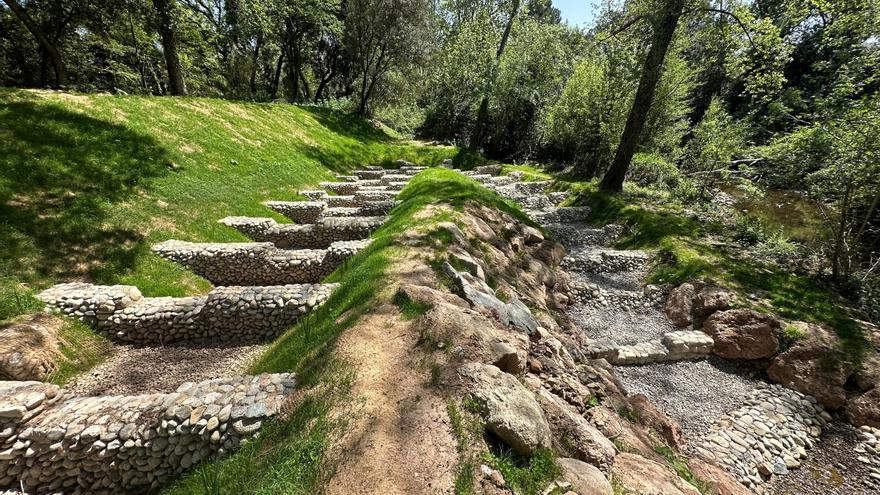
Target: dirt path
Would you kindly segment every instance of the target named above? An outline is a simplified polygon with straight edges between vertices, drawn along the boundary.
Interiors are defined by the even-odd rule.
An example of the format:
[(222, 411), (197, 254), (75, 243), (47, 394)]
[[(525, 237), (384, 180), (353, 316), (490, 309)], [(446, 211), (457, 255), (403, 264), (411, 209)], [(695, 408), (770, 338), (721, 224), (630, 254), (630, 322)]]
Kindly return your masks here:
[(418, 358), (424, 355), (416, 346), (418, 336), (408, 323), (401, 322), (396, 315), (396, 308), (385, 307), (366, 317), (355, 327), (346, 331), (339, 341), (339, 355), (358, 372), (352, 394), (363, 401), (363, 409), (350, 432), (342, 441), (339, 450), (343, 457), (336, 474), (330, 482), (327, 490), (330, 495), (367, 494), (401, 495), (419, 493), (445, 494), (453, 492), (453, 480), (457, 459), (456, 446), (446, 410), (446, 403), (430, 383), (430, 368)]

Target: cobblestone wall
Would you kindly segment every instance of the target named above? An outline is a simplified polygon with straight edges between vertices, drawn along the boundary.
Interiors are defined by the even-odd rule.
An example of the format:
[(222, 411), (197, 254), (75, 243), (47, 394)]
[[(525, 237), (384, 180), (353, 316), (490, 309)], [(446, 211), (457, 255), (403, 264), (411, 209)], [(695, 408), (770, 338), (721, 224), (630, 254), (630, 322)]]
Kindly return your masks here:
[(55, 286), (37, 295), (46, 304), (59, 310), (64, 314), (82, 320), (113, 340), (126, 343), (147, 344), (163, 344), (181, 341), (219, 341), (240, 343), (265, 340), (276, 336), (328, 298), (336, 284), (305, 284), (270, 286), (238, 286), (218, 287), (205, 296), (175, 298), (171, 297), (144, 298), (134, 286), (101, 286), (83, 283), (69, 283)]
[(385, 216), (362, 217), (329, 217), (310, 224), (279, 224), (271, 218), (253, 217), (231, 217), (222, 218), (219, 222), (237, 230), (254, 240), (260, 242), (271, 242), (280, 248), (295, 249), (309, 249), (328, 248), (333, 242), (358, 240), (366, 238), (387, 220)]
[(140, 493), (159, 486), (203, 460), (223, 454), (256, 434), (264, 421), (278, 413), (286, 397), (294, 388), (294, 377), (289, 374), (267, 374), (184, 384), (172, 393), (129, 396), (76, 397), (53, 385), (36, 382), (0, 382), (0, 488), (23, 488), (25, 493)]

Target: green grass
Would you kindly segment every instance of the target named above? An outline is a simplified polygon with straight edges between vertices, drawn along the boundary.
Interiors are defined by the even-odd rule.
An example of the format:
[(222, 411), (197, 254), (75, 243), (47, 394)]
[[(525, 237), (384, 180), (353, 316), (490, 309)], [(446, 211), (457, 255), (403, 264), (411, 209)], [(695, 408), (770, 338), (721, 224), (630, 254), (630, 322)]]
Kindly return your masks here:
[(709, 484), (692, 473), (685, 460), (678, 455), (674, 450), (666, 446), (655, 446), (655, 451), (667, 460), (667, 461), (675, 470), (680, 477), (698, 489), (701, 494), (706, 495), (713, 495), (714, 491)]
[(404, 291), (398, 290), (394, 296), (393, 301), (400, 311), (401, 317), (405, 320), (412, 320), (428, 312), (433, 306), (429, 304), (420, 303), (413, 301)]
[[(333, 438), (346, 426), (328, 413), (333, 409), (349, 410), (351, 398), (348, 393), (351, 369), (331, 358), (339, 335), (354, 324), (383, 297), (393, 301), (393, 294), (388, 292), (388, 268), (403, 252), (396, 240), (402, 232), (429, 229), (438, 221), (433, 218), (416, 218), (416, 214), (430, 204), (448, 204), (458, 208), (471, 201), (500, 208), (512, 214), (523, 214), (492, 192), (460, 174), (444, 169), (432, 169), (415, 176), (399, 196), (401, 204), (391, 211), (389, 220), (372, 235), (373, 242), (332, 274), (327, 281), (342, 284), (322, 306), (275, 341), (251, 368), (251, 372), (296, 372), (301, 389), (321, 391), (329, 387), (332, 393), (308, 393), (308, 399), (296, 409), (290, 418), (272, 423), (257, 439), (229, 457), (204, 465), (166, 490), (167, 494), (205, 494), (204, 479), (219, 480), (220, 493), (251, 494), (302, 494), (319, 492), (332, 470), (326, 455)], [(205, 470), (214, 470), (207, 476)]]
[(74, 94), (0, 88), (0, 239), (0, 320), (34, 309), (29, 305), (16, 305), (11, 288), (42, 287), (73, 278), (88, 277), (99, 283), (137, 285), (146, 296), (180, 296), (203, 292), (210, 287), (205, 280), (150, 253), (150, 245), (168, 239), (227, 242), (247, 240), (241, 234), (216, 222), (226, 215), (268, 216), (284, 222), (283, 218), (260, 205), (262, 201), (299, 199), (295, 191), (359, 166), (373, 164), (390, 165), (399, 157), (429, 166), (451, 157), (457, 165), (471, 165), (480, 158), (452, 147), (430, 147), (391, 138), (362, 119), (321, 108), (235, 102), (217, 99)]
[(484, 460), (487, 464), (501, 472), (508, 487), (517, 495), (533, 495), (541, 493), (549, 484), (561, 475), (561, 470), (555, 462), (553, 453), (547, 449), (542, 449), (527, 457), (518, 455), (508, 450), (497, 453), (485, 453)]
[(720, 225), (706, 225), (685, 216), (681, 207), (669, 199), (661, 200), (651, 191), (628, 186), (622, 195), (610, 195), (599, 192), (595, 182), (574, 182), (564, 179), (558, 181), (555, 188), (573, 190), (572, 204), (591, 206), (589, 221), (599, 226), (614, 222), (624, 224), (628, 229), (616, 243), (616, 248), (658, 250), (660, 261), (652, 266), (648, 276), (648, 282), (677, 284), (698, 278), (712, 280), (738, 292), (744, 300), (751, 301), (748, 295), (757, 296), (756, 309), (774, 312), (785, 318), (829, 325), (841, 337), (843, 357), (854, 362), (860, 361), (869, 344), (863, 333), (851, 316), (846, 301), (824, 282), (808, 276), (790, 272), (779, 267), (740, 257), (724, 246), (729, 240), (718, 244), (717, 239), (730, 236)]
[(65, 319), (64, 324), (59, 328), (57, 336), (59, 343), (59, 351), (62, 357), (56, 360), (57, 368), (48, 378), (48, 382), (61, 386), (67, 384), (69, 380), (78, 374), (104, 361), (111, 353), (112, 347), (109, 341), (96, 333), (85, 324), (77, 320)]

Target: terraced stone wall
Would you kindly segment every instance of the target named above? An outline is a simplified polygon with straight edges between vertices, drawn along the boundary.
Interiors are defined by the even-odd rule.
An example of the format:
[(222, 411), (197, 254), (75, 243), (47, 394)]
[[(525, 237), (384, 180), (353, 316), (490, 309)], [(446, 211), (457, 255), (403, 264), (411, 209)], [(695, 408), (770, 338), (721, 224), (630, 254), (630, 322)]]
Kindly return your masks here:
[(26, 493), (141, 493), (157, 487), (185, 471), (201, 460), (224, 454), (256, 434), (263, 422), (278, 413), (296, 383), (291, 374), (267, 374), (183, 384), (173, 393), (129, 396), (76, 397), (53, 385), (36, 382), (0, 382), (0, 488), (23, 488)]
[(137, 344), (164, 344), (182, 341), (217, 341), (241, 343), (265, 340), (276, 336), (301, 317), (325, 301), (336, 285), (332, 284), (304, 284), (269, 286), (232, 286), (215, 288), (206, 296), (174, 298), (170, 297), (144, 298), (135, 286), (99, 286), (83, 283), (58, 284), (38, 295), (41, 300), (66, 315), (77, 318), (95, 327), (98, 331), (116, 341)]

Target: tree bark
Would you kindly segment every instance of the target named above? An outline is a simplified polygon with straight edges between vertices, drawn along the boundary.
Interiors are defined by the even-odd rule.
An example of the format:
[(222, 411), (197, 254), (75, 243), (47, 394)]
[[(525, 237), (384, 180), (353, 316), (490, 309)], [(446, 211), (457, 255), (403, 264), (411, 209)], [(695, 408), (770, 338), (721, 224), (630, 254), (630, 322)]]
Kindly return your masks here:
[(271, 100), (275, 100), (277, 98), (277, 94), (280, 84), (281, 74), (285, 56), (285, 50), (281, 49), (277, 60), (275, 69), (272, 81), (271, 91), (270, 92)]
[(474, 128), (471, 135), (469, 146), (470, 150), (477, 150), (482, 143), (484, 123), (488, 115), (489, 92), (494, 84), (495, 73), (506, 46), (510, 33), (520, 5), (520, 0), (513, 0), (512, 10), (501, 39), (496, 55), (495, 63), (479, 107), (477, 117)]
[(173, 15), (175, 0), (153, 0), (153, 4), (157, 12), (159, 19), (159, 29), (162, 40), (163, 50), (166, 63), (169, 80), (169, 90), (172, 95), (187, 95), (187, 90), (178, 54), (178, 42), (176, 32), (174, 27), (175, 23)]
[(24, 8), (19, 4), (17, 0), (3, 0), (9, 7), (18, 20), (23, 23), (28, 30), (36, 39), (53, 66), (55, 77), (56, 87), (64, 86), (68, 83), (66, 69), (57, 47), (52, 43), (39, 26), (30, 16)]
[(652, 44), (646, 57), (637, 91), (619, 144), (612, 164), (600, 183), (600, 190), (607, 192), (620, 192), (627, 172), (636, 149), (649, 111), (653, 101), (657, 84), (660, 78), (665, 57), (684, 8), (684, 0), (668, 0), (662, 15), (654, 25)]
[(253, 96), (256, 92), (256, 77), (258, 66), (259, 59), (259, 55), (263, 40), (261, 32), (257, 36), (255, 43), (255, 47), (252, 56), (252, 64), (249, 85), (251, 96)]

